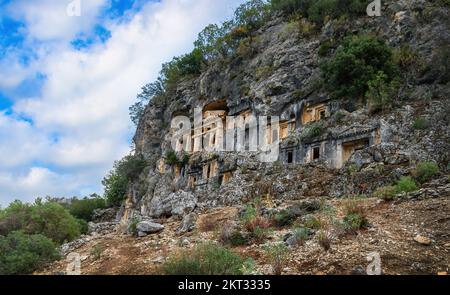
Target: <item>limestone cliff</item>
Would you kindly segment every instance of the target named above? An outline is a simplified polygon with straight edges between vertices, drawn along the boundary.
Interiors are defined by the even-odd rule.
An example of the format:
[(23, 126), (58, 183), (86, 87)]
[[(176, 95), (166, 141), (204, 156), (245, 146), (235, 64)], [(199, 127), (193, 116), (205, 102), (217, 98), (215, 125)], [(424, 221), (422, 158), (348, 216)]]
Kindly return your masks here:
[[(134, 139), (136, 154), (141, 155), (151, 164), (129, 188), (123, 218), (125, 222), (135, 217), (183, 216), (191, 212), (222, 205), (239, 205), (257, 196), (278, 203), (284, 200), (295, 200), (312, 197), (340, 197), (345, 195), (370, 194), (377, 188), (409, 173), (418, 161), (435, 160), (443, 171), (448, 170), (450, 141), (449, 120), (450, 106), (448, 81), (449, 23), (447, 7), (438, 7), (428, 1), (400, 1), (383, 1), (383, 16), (372, 18), (366, 16), (349, 20), (330, 20), (316, 31), (308, 32), (299, 24), (280, 16), (274, 17), (250, 37), (232, 57), (215, 61), (198, 77), (186, 78), (165, 94), (164, 100), (150, 101), (138, 125)], [(332, 55), (345, 35), (375, 34), (382, 37), (392, 49), (408, 46), (417, 57), (415, 66), (403, 71), (403, 82), (393, 107), (380, 113), (372, 114), (364, 103), (331, 99), (323, 84), (319, 63)], [(193, 120), (195, 107), (207, 112), (223, 111), (227, 116), (280, 116), (276, 137), (281, 139), (279, 159), (269, 164), (259, 161), (257, 152), (193, 152), (188, 162), (181, 165), (169, 165), (164, 157), (171, 148), (171, 118), (182, 114)], [(426, 118), (430, 126), (425, 130), (414, 130), (413, 123), (416, 117)], [(308, 134), (312, 121), (320, 124), (320, 134)], [(332, 44), (324, 52), (325, 44)]]

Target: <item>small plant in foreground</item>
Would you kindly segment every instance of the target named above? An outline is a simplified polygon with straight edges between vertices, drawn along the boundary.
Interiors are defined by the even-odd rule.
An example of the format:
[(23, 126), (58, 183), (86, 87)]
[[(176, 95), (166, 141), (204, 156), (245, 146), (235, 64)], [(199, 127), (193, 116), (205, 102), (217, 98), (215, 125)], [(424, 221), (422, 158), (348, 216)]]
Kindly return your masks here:
[(197, 245), (194, 249), (189, 250), (171, 258), (162, 265), (162, 272), (167, 275), (243, 275), (242, 269), (244, 265), (248, 265), (249, 262), (237, 254), (221, 246), (210, 243)]
[(303, 224), (306, 228), (317, 230), (321, 228), (322, 226), (321, 221), (317, 218), (314, 216), (311, 216), (307, 217)]
[(219, 236), (219, 240), (222, 245), (239, 246), (244, 245), (248, 242), (244, 236), (239, 229), (234, 224), (230, 223), (226, 223), (222, 228), (220, 233)]
[(420, 183), (424, 183), (432, 179), (435, 175), (439, 173), (439, 169), (438, 165), (434, 162), (420, 162), (417, 166), (417, 167), (415, 171), (415, 177)]
[(266, 247), (266, 252), (271, 264), (273, 269), (274, 275), (281, 275), (283, 268), (283, 267), (287, 260), (289, 252), (290, 252), (289, 248), (283, 243), (279, 243)]
[(345, 201), (343, 210), (345, 215), (342, 224), (343, 228), (345, 232), (355, 233), (358, 229), (367, 228), (369, 225), (366, 215), (366, 211), (362, 205), (360, 199), (350, 199)]
[(415, 191), (417, 190), (417, 186), (414, 180), (409, 176), (404, 176), (400, 178), (401, 179), (397, 182), (396, 189), (397, 193), (406, 192), (406, 193)]
[(390, 201), (394, 199), (397, 191), (395, 186), (383, 186), (385, 187), (380, 187), (375, 190), (373, 194), (373, 196), (383, 200), (386, 201)]
[(91, 250), (90, 253), (94, 260), (98, 260), (100, 259), (102, 254), (104, 250), (103, 249), (100, 245), (98, 245), (94, 246)]
[(293, 223), (293, 219), (290, 215), (286, 210), (282, 210), (278, 212), (271, 218), (274, 224), (274, 225), (280, 227), (287, 226)]
[(302, 227), (298, 228), (296, 228), (292, 230), (292, 237), (297, 245), (303, 245), (306, 241), (310, 239), (311, 232), (310, 229)]
[(426, 119), (422, 117), (419, 117), (415, 119), (413, 123), (412, 128), (416, 130), (423, 130), (428, 128), (429, 127), (429, 123)]
[(322, 231), (317, 234), (317, 236), (318, 242), (321, 247), (326, 251), (328, 251), (331, 247), (331, 238), (329, 233)]

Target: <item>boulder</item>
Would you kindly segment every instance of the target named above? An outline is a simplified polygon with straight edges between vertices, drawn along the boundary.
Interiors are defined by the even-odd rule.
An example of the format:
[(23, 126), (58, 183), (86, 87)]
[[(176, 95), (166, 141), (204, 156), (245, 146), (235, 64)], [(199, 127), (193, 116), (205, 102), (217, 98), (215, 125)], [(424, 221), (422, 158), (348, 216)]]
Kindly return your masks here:
[(432, 243), (431, 239), (428, 238), (420, 235), (417, 235), (414, 239), (417, 243), (428, 246), (429, 245)]
[(164, 215), (169, 216), (176, 216), (180, 217), (193, 211), (197, 204), (197, 197), (193, 193), (189, 192), (181, 191), (177, 191), (179, 192), (171, 193), (167, 196), (159, 196), (152, 199), (150, 207), (150, 216), (157, 218)]
[(190, 213), (186, 215), (185, 215), (179, 227), (177, 228), (176, 233), (177, 234), (184, 234), (184, 233), (192, 231), (194, 229), (196, 221), (196, 214), (194, 213)]
[(137, 224), (136, 229), (139, 237), (145, 236), (149, 234), (157, 233), (163, 230), (164, 228), (164, 226), (160, 224), (150, 221), (142, 221)]

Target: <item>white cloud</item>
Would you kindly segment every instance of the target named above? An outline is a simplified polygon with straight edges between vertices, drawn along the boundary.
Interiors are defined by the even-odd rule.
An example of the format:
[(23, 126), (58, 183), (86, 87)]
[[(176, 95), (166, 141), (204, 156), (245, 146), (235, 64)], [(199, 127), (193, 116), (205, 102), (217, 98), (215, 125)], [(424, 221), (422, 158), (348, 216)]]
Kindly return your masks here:
[[(161, 63), (189, 50), (199, 31), (207, 24), (224, 20), (242, 0), (223, 0), (219, 1), (201, 0), (165, 0), (147, 4), (127, 22), (108, 22), (107, 26), (111, 33), (111, 38), (104, 44), (98, 44), (84, 51), (77, 51), (69, 47), (66, 41), (46, 48), (50, 51), (40, 55), (36, 67), (47, 76), (41, 95), (19, 101), (14, 107), (15, 112), (33, 120), (33, 125), (25, 122), (12, 122), (10, 118), (2, 118), (12, 125), (17, 124), (17, 136), (0, 124), (0, 131), (6, 137), (5, 141), (11, 138), (23, 145), (23, 149), (16, 150), (10, 146), (4, 149), (7, 158), (15, 153), (8, 172), (3, 171), (3, 177), (0, 181), (0, 203), (7, 196), (24, 194), (23, 197), (41, 195), (48, 188), (47, 194), (61, 195), (84, 191), (88, 188), (99, 186), (102, 177), (114, 161), (129, 151), (129, 140), (135, 130), (128, 118), (128, 108), (133, 102), (142, 85), (155, 79), (160, 69)], [(23, 9), (23, 17), (28, 21), (28, 32), (37, 38), (70, 38), (75, 30), (69, 29), (44, 32), (49, 21), (52, 25), (71, 26), (55, 16), (45, 20), (45, 15), (53, 15), (53, 11), (36, 15), (30, 11), (32, 5)], [(31, 164), (34, 160), (57, 168), (58, 172), (47, 170), (38, 170)], [(22, 190), (8, 185), (16, 176), (27, 189)], [(35, 184), (36, 174), (44, 180), (41, 185)], [(50, 9), (49, 0), (45, 0), (43, 8)], [(0, 165), (0, 176), (5, 165)], [(25, 1), (18, 1), (20, 5), (24, 5)], [(53, 185), (59, 181), (63, 185)], [(93, 1), (100, 5), (100, 1)]]
[(78, 18), (67, 14), (67, 6), (74, 1), (72, 0), (14, 0), (6, 9), (10, 16), (20, 20), (24, 20), (27, 26), (26, 33), (31, 38), (45, 41), (54, 40), (61, 40), (70, 41), (78, 33), (88, 31), (92, 27), (101, 8), (108, 4), (109, 0), (81, 0), (81, 14)]

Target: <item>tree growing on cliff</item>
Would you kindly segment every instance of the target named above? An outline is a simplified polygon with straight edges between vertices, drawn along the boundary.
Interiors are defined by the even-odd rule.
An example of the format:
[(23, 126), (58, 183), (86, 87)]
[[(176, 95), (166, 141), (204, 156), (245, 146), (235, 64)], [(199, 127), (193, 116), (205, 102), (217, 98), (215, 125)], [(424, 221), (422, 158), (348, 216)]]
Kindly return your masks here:
[(369, 89), (370, 81), (374, 81), (381, 75), (386, 83), (390, 83), (397, 74), (397, 69), (392, 60), (392, 50), (387, 46), (383, 40), (377, 37), (363, 35), (351, 37), (346, 39), (341, 47), (339, 47), (334, 57), (326, 61), (321, 64), (322, 73), (326, 83), (326, 87), (334, 98), (347, 98), (354, 99), (363, 97)]
[(147, 165), (146, 161), (142, 157), (134, 155), (128, 155), (122, 159), (115, 162), (113, 168), (109, 173), (103, 180), (102, 183), (104, 187), (104, 196), (108, 204), (112, 206), (120, 206), (125, 198), (127, 188), (129, 183), (136, 179)]

